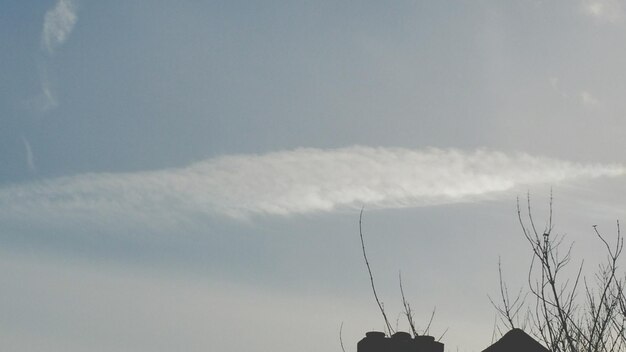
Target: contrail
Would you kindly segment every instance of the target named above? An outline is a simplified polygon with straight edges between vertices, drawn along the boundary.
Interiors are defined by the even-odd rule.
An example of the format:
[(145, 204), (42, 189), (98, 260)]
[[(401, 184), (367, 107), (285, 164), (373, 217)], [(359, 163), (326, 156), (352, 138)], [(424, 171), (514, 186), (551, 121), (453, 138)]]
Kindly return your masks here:
[(524, 190), (533, 185), (542, 184), (554, 185), (583, 178), (612, 177), (624, 175), (626, 168), (620, 164), (583, 164), (519, 153), (510, 154), (482, 149), (473, 151), (429, 148), (425, 149), (354, 147), (327, 150), (307, 148), (256, 155), (236, 155), (213, 158), (181, 168), (146, 172), (85, 174), (8, 187), (0, 188), (0, 215), (25, 221), (36, 218), (52, 219), (58, 217), (66, 220), (81, 216), (110, 218), (125, 217), (141, 218), (149, 221), (175, 217), (183, 218), (203, 215), (243, 218), (255, 215), (283, 216), (357, 208), (364, 204), (371, 208), (398, 208), (449, 204), (510, 195), (509, 191), (520, 187)]

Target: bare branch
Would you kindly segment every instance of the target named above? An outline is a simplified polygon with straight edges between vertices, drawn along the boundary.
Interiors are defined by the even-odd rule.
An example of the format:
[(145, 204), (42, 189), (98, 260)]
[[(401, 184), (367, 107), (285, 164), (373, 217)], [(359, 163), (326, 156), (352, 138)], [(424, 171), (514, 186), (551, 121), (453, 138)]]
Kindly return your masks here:
[(399, 282), (402, 299), (402, 303), (404, 308), (404, 312), (410, 326), (413, 336), (413, 337), (418, 336), (418, 334), (416, 330), (413, 317), (413, 313), (410, 306), (405, 297), (404, 291), (403, 289), (401, 272), (399, 272)]
[(382, 304), (378, 297), (375, 287), (374, 281), (371, 269), (366, 253), (362, 229), (362, 222), (363, 212), (364, 208), (362, 208), (360, 212), (359, 221), (359, 232), (362, 249), (363, 256), (367, 267), (371, 285), (372, 290), (377, 304), (380, 310), (387, 328), (389, 336), (393, 335), (393, 330), (390, 324)]
[(343, 352), (345, 352), (345, 350), (342, 337), (343, 321), (340, 326), (339, 333), (339, 338), (340, 344), (342, 351)]

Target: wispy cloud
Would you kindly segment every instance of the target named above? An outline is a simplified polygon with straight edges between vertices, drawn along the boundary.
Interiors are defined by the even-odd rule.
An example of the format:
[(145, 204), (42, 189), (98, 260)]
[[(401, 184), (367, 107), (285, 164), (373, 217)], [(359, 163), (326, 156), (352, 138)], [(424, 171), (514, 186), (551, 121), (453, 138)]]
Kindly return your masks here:
[(495, 151), (479, 150), (470, 152), (452, 149), (433, 149), (414, 150), (398, 148), (375, 148), (355, 146), (347, 148), (328, 150), (306, 148), (259, 155), (239, 155), (219, 157), (196, 163), (184, 168), (145, 172), (112, 174), (86, 174), (9, 187), (0, 188), (0, 216), (18, 221), (62, 219), (66, 224), (82, 218), (114, 219), (125, 218), (149, 222), (176, 221), (190, 217), (224, 215), (232, 217), (245, 217), (256, 214), (279, 215), (301, 214), (359, 207), (364, 204), (372, 208), (389, 208), (412, 207), (465, 202), (509, 193), (503, 191), (545, 183), (556, 184), (574, 179), (624, 175), (626, 170), (622, 164), (582, 164), (524, 154), (507, 154)]
[[(76, 11), (77, 7), (76, 0), (58, 0), (53, 8), (49, 9), (45, 14), (41, 36), (41, 48), (48, 56), (52, 55), (67, 40), (73, 29), (78, 19)], [(29, 99), (29, 105), (38, 111), (44, 113), (56, 108), (58, 103), (48, 71), (47, 64), (49, 57), (43, 60), (43, 63), (40, 68), (40, 83), (41, 93), (36, 97)]]
[(622, 21), (624, 18), (624, 10), (622, 2), (619, 0), (584, 0), (582, 3), (582, 9), (585, 14), (599, 21), (603, 22), (614, 23)]
[(557, 93), (564, 99), (569, 99), (570, 97), (569, 95), (561, 86), (560, 80), (556, 77), (550, 77), (549, 80), (551, 86), (553, 90)]
[(27, 110), (39, 113), (45, 113), (50, 111), (56, 108), (59, 104), (53, 88), (52, 87), (49, 80), (42, 76), (40, 84), (40, 93), (35, 96), (26, 99), (23, 105)]
[(42, 103), (40, 107), (43, 112), (56, 108), (59, 105), (48, 81), (44, 80), (41, 85), (42, 91)]
[(580, 94), (580, 99), (583, 106), (589, 108), (593, 108), (599, 106), (601, 103), (598, 99), (589, 92), (587, 91), (582, 91)]
[(31, 145), (28, 140), (24, 137), (22, 137), (22, 141), (24, 146), (25, 152), (25, 156), (26, 164), (28, 168), (31, 172), (36, 172), (37, 169), (35, 164), (35, 160), (33, 152)]
[[(604, 106), (603, 102), (595, 96), (588, 90), (583, 90), (576, 94), (570, 94), (562, 85), (560, 81), (557, 77), (550, 77), (549, 80), (551, 86), (553, 90), (565, 100), (574, 101), (584, 107), (589, 109), (596, 108)], [(577, 98), (572, 100), (572, 96)]]
[(44, 17), (42, 36), (42, 45), (48, 52), (50, 54), (54, 53), (57, 47), (61, 45), (66, 41), (73, 29), (78, 18), (76, 12), (76, 2), (73, 0), (59, 0), (53, 8), (47, 11)]
[(36, 98), (32, 100), (32, 106), (37, 110), (44, 113), (51, 110), (55, 109), (58, 105), (58, 101), (54, 91), (53, 84), (48, 70), (46, 65), (42, 65), (39, 70), (40, 78), (41, 91), (40, 95)]

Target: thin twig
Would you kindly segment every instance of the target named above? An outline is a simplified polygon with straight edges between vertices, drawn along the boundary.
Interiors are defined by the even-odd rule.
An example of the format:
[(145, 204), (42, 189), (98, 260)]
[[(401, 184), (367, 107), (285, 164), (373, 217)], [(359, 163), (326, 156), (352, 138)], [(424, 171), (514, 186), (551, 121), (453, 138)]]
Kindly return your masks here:
[(437, 341), (441, 341), (441, 340), (445, 335), (448, 332), (449, 328), (446, 328), (445, 330), (440, 336), (437, 340)]
[(340, 326), (339, 333), (339, 338), (340, 344), (342, 351), (343, 352), (345, 352), (344, 343), (343, 345), (342, 333), (343, 323), (342, 321)]
[(402, 299), (402, 302), (404, 307), (405, 313), (414, 337), (419, 335), (416, 330), (413, 318), (413, 314), (409, 303), (406, 301), (402, 283), (402, 279), (401, 272), (399, 272), (399, 282)]
[(427, 326), (424, 331), (424, 335), (428, 335), (430, 330), (431, 325), (433, 321), (436, 311), (436, 306), (434, 307), (428, 322)]
[(378, 297), (375, 287), (374, 281), (371, 269), (366, 253), (363, 236), (362, 227), (362, 219), (364, 208), (362, 208), (360, 212), (359, 221), (359, 232), (362, 249), (363, 256), (367, 267), (371, 285), (374, 297), (384, 319), (385, 323), (387, 327), (389, 336), (393, 335), (393, 330), (389, 322), (383, 306), (381, 302)]

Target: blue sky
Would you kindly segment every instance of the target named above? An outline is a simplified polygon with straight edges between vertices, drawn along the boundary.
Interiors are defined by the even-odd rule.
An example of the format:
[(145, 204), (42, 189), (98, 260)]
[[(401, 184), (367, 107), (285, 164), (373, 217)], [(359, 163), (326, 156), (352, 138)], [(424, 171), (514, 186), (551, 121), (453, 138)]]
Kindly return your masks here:
[(543, 1), (406, 1), (382, 2), (288, 1), (117, 1), (63, 0), (30, 2), (6, 0), (0, 13), (0, 313), (0, 346), (7, 350), (50, 351), (130, 351), (209, 350), (248, 351), (339, 350), (338, 331), (342, 321), (344, 343), (352, 352), (365, 331), (383, 328), (370, 292), (358, 240), (358, 213), (365, 206), (364, 228), (375, 276), (386, 305), (394, 318), (400, 310), (397, 274), (402, 269), (406, 294), (424, 323), (436, 305), (435, 335), (449, 329), (444, 340), (448, 349), (479, 351), (490, 343), (494, 314), (486, 294), (497, 295), (497, 262), (500, 255), (513, 285), (522, 285), (530, 258), (517, 223), (514, 199), (530, 191), (538, 217), (544, 217), (551, 187), (554, 193), (556, 230), (577, 242), (578, 256), (599, 260), (591, 226), (597, 224), (609, 234), (623, 213), (625, 128), (626, 3), (617, 0)]

